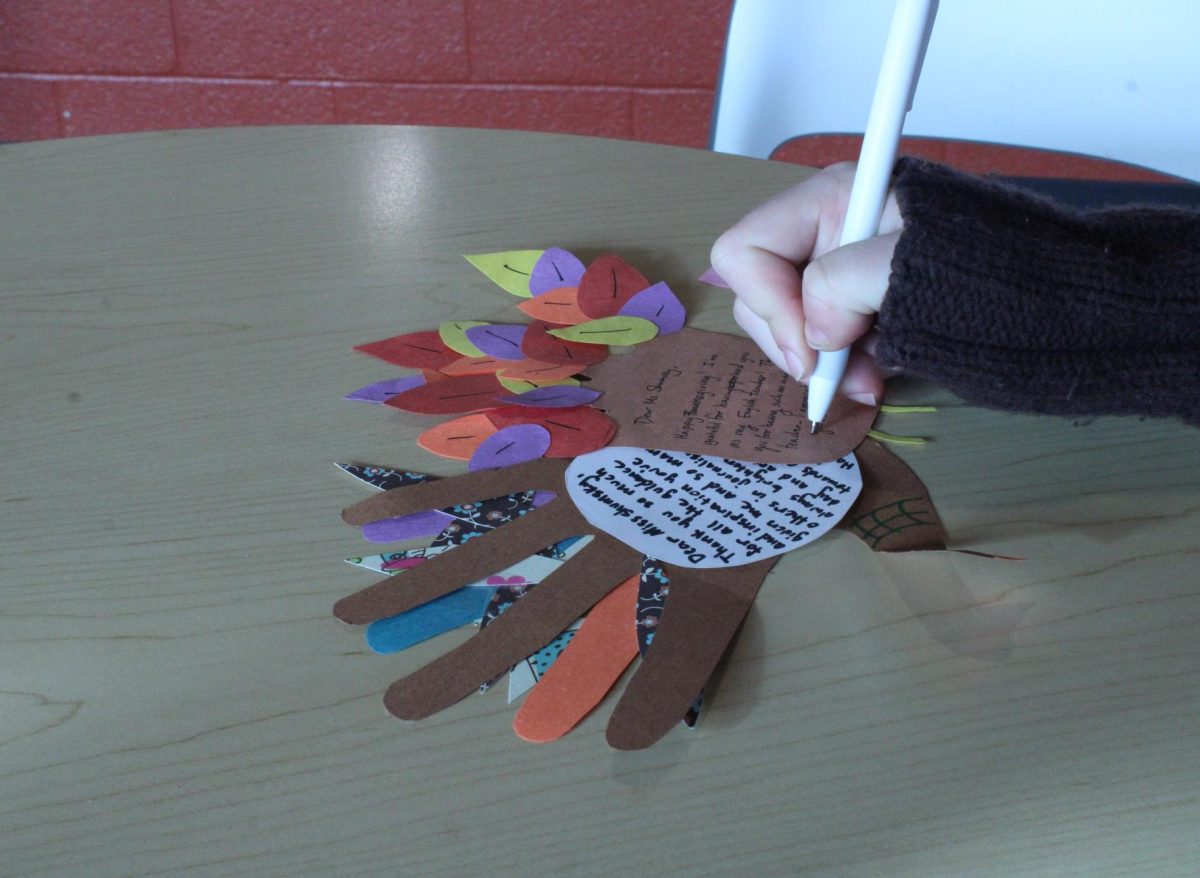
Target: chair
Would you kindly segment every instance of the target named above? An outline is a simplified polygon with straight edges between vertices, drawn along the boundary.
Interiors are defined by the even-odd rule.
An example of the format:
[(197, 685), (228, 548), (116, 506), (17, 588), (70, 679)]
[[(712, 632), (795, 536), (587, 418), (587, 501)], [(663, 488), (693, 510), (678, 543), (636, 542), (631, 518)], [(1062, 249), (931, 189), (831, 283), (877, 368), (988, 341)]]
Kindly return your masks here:
[[(1191, 0), (942, 0), (905, 134), (982, 141), (1088, 154), (1140, 165), (1200, 181), (1200, 1)], [(710, 146), (716, 151), (763, 158), (788, 139), (809, 134), (861, 132), (867, 116), (895, 0), (735, 0), (715, 105)]]

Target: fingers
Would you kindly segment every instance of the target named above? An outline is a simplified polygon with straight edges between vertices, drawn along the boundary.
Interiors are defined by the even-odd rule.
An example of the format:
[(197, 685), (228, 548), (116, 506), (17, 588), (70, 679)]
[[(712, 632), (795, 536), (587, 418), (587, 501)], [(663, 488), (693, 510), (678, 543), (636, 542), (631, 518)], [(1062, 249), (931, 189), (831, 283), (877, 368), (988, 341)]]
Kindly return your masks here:
[[(731, 287), (737, 299), (735, 318), (775, 363), (799, 381), (812, 372), (817, 351), (844, 348), (868, 331), (886, 290), (891, 254), (903, 223), (893, 194), (888, 196), (880, 223), (881, 238), (843, 248), (838, 246), (855, 167), (848, 163), (828, 168), (750, 212), (717, 240), (712, 249), (711, 264)], [(797, 267), (808, 263), (802, 279)]]
[(567, 462), (557, 459), (540, 459), (506, 468), (482, 471), (452, 478), (434, 480), (384, 491), (345, 509), (341, 516), (347, 524), (360, 525), (375, 521), (497, 497), (532, 489), (551, 491), (560, 495), (566, 492), (563, 477)]
[(487, 627), (454, 650), (390, 686), (384, 700), (386, 708), (396, 717), (412, 720), (425, 718), (457, 702), (516, 663), (539, 650), (604, 597), (628, 570), (636, 570), (641, 557), (611, 537), (600, 533), (580, 554), (576, 562), (559, 569)]
[(733, 315), (736, 322), (771, 360), (778, 368), (800, 380), (789, 366), (784, 353), (775, 342), (768, 323), (750, 310), (746, 303), (739, 299), (735, 299), (733, 310)]
[(883, 397), (884, 389), (884, 382), (882, 374), (875, 360), (856, 346), (852, 349), (840, 387), (839, 393), (856, 402), (866, 406), (875, 407)]
[(555, 500), (488, 533), (468, 540), (451, 551), (440, 554), (398, 576), (390, 577), (336, 602), (333, 612), (336, 618), (351, 624), (363, 624), (398, 614), (427, 603), (521, 561), (545, 547), (572, 536), (583, 535), (593, 530), (574, 509), (563, 501)]
[[(862, 343), (852, 350), (839, 392), (856, 402), (873, 407), (883, 398), (884, 386), (883, 375), (874, 358), (873, 352), (877, 339), (875, 333), (871, 332), (864, 336)], [(771, 360), (778, 367), (789, 374), (795, 375), (787, 363), (785, 355), (774, 342), (767, 323), (752, 312), (740, 300), (735, 302), (733, 312), (735, 321)], [(811, 362), (815, 363), (815, 354)]]
[(806, 341), (814, 350), (837, 350), (849, 346), (870, 331), (887, 289), (892, 257), (900, 232), (894, 232), (838, 248), (809, 263), (803, 274), (802, 310), (804, 314)]
[(672, 589), (650, 648), (612, 714), (606, 732), (607, 742), (616, 749), (631, 750), (648, 748), (678, 723), (708, 680), (750, 608), (762, 582), (776, 560), (772, 558), (741, 567), (716, 571), (666, 566)]

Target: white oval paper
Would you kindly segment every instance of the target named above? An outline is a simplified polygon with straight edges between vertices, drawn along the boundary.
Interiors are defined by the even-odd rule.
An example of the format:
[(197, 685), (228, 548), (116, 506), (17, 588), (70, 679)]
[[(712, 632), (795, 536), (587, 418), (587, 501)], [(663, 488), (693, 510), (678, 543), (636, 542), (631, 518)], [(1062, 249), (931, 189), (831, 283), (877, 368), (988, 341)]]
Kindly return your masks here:
[(760, 464), (717, 457), (612, 445), (575, 458), (566, 470), (566, 482), (572, 500), (590, 523), (646, 555), (680, 566), (699, 568), (734, 567), (785, 553), (808, 544), (834, 527), (847, 512), (862, 489), (861, 472), (853, 454), (829, 463), (788, 465)]

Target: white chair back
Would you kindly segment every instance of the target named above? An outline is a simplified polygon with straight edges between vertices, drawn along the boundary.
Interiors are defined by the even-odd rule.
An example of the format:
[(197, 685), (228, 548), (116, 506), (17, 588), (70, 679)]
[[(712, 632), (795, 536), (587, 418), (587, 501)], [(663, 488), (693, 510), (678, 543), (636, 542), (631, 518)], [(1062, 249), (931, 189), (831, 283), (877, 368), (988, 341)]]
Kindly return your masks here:
[[(1200, 181), (1200, 0), (942, 0), (905, 134), (1020, 145), (1092, 155), (1140, 165)], [(862, 132), (868, 111), (895, 0), (735, 0), (714, 113), (711, 146), (716, 151), (766, 158), (785, 140), (808, 134)]]

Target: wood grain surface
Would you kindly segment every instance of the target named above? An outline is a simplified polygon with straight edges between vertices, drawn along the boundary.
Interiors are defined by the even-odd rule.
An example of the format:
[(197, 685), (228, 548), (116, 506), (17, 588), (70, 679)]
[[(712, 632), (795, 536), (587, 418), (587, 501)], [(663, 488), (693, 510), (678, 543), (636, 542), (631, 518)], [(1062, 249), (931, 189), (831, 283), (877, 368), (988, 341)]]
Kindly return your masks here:
[(776, 566), (716, 682), (697, 730), (678, 729), (646, 753), (614, 753), (602, 738), (612, 699), (564, 741), (538, 747), (517, 740), (500, 690), (413, 725), (387, 717), (380, 699), (387, 686), (467, 636), (452, 633), (396, 656), (378, 657), (329, 613), (334, 601), (372, 581), (340, 560), (364, 549), (338, 511), (365, 495), (332, 461), (378, 462), (448, 474), (463, 469), (413, 446), (421, 421), (339, 398), (394, 371), (350, 351), (351, 345), (453, 319), (514, 319), (514, 301), (475, 273), (459, 254), (556, 244), (590, 256), (611, 248), (677, 289), (700, 328), (732, 330), (726, 294), (696, 284), (713, 238), (752, 205), (805, 175), (798, 167), (617, 141), (468, 130), (334, 127), (227, 130), (57, 141), (0, 148), (0, 876), (420, 876), (515, 875), (1195, 876), (1200, 860), (1200, 433), (1174, 424), (1110, 418), (1086, 423), (983, 412), (922, 383), (897, 383), (891, 401), (940, 403), (938, 414), (884, 416), (884, 430), (935, 437), (929, 446), (899, 451), (933, 491), (955, 547), (1025, 557), (1014, 563), (958, 554), (876, 558), (847, 533), (833, 534)]

